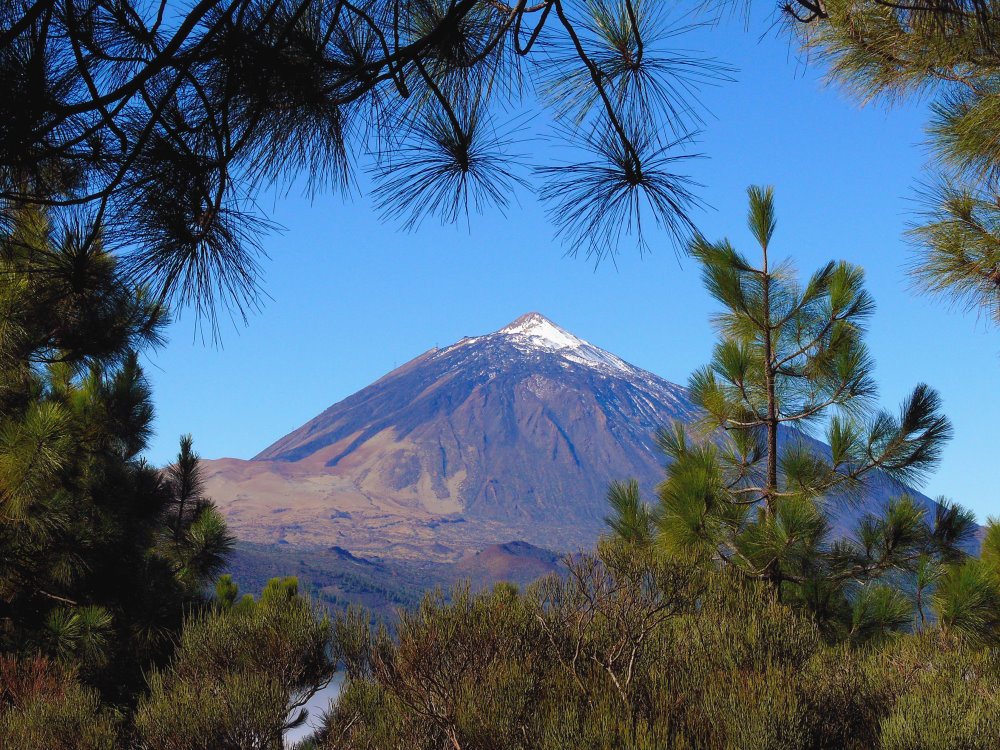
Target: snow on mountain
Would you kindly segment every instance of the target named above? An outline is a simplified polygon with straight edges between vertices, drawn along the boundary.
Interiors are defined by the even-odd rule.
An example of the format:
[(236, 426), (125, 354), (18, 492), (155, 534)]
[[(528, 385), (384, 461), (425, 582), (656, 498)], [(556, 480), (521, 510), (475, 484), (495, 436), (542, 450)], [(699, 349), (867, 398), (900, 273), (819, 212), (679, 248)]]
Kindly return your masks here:
[(569, 362), (586, 365), (600, 369), (609, 370), (610, 374), (623, 373), (630, 375), (638, 375), (641, 371), (612, 354), (577, 337), (535, 311), (521, 316), (511, 323), (492, 334), (485, 336), (464, 339), (454, 346), (463, 346), (482, 342), (487, 339), (503, 338), (519, 349), (529, 353), (533, 350), (542, 350), (555, 353)]
[(588, 345), (586, 342), (569, 333), (538, 313), (532, 312), (522, 316), (498, 331), (496, 334), (519, 337), (526, 337), (534, 345), (558, 350), (568, 348), (573, 349)]

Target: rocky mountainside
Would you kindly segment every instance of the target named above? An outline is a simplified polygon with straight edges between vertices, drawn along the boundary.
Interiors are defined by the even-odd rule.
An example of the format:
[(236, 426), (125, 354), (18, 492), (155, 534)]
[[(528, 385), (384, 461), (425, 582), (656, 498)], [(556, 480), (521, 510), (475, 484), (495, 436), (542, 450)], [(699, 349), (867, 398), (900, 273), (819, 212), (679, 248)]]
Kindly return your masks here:
[[(494, 544), (520, 539), (546, 549), (571, 550), (591, 544), (603, 528), (606, 486), (611, 479), (636, 477), (649, 493), (662, 476), (662, 459), (654, 448), (654, 431), (674, 419), (689, 420), (694, 414), (683, 387), (670, 383), (572, 335), (537, 313), (528, 313), (493, 334), (466, 338), (446, 348), (428, 351), (333, 406), (248, 461), (225, 459), (205, 462), (209, 490), (241, 538), (252, 542), (335, 547), (366, 557), (454, 562)], [(885, 497), (892, 489), (885, 484), (876, 494)]]

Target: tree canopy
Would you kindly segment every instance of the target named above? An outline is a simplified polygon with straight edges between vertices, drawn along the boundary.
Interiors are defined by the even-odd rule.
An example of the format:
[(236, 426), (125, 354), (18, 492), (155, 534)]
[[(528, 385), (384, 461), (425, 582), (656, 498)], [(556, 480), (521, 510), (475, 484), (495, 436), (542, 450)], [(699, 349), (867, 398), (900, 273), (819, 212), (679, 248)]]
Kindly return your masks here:
[[(777, 224), (772, 188), (750, 187), (747, 222), (762, 255), (756, 264), (725, 240), (713, 242), (698, 236), (688, 250), (700, 262), (705, 288), (723, 307), (713, 320), (719, 335), (710, 363), (690, 376), (690, 398), (703, 417), (695, 429), (678, 422), (660, 431), (658, 443), (668, 461), (655, 506), (646, 508), (634, 482), (611, 484), (609, 525), (616, 538), (640, 548), (654, 547), (669, 555), (729, 565), (748, 577), (769, 581), (778, 595), (802, 602), (825, 626), (863, 637), (874, 629), (913, 622), (912, 607), (898, 589), (871, 582), (881, 579), (916, 577), (917, 608), (924, 617), (920, 593), (929, 590), (944, 565), (964, 559), (976, 528), (972, 514), (943, 499), (934, 516), (903, 494), (880, 508), (872, 504), (875, 486), (902, 494), (903, 482), (921, 478), (935, 466), (952, 429), (934, 390), (918, 384), (896, 415), (877, 409), (873, 361), (864, 343), (865, 323), (875, 308), (860, 268), (844, 262), (829, 262), (801, 283), (790, 260), (776, 261), (772, 245)], [(836, 517), (862, 504), (869, 506), (857, 528), (834, 534)]]
[(931, 157), (917, 194), (922, 206), (907, 235), (915, 249), (910, 270), (915, 287), (983, 315), (995, 323), (1000, 319), (1000, 144), (1000, 48), (997, 35), (1000, 7), (994, 0), (957, 0), (897, 3), (886, 0), (789, 0), (781, 5), (806, 53), (828, 67), (830, 78), (859, 101), (892, 105), (900, 101), (929, 100), (931, 116), (926, 128)]
[(669, 5), (645, 0), (546, 0), (508, 4), (486, 0), (201, 0), (188, 6), (117, 0), (15, 0), (0, 9), (0, 215), (9, 219), (18, 206), (42, 205), (83, 214), (109, 250), (121, 251), (126, 270), (161, 299), (195, 307), (213, 322), (219, 304), (241, 314), (257, 300), (261, 236), (271, 225), (254, 200), (265, 185), (305, 179), (311, 189), (349, 189), (359, 168), (374, 179), (374, 198), (385, 216), (413, 228), (427, 215), (452, 223), (488, 205), (507, 207), (528, 174), (516, 146), (533, 132), (532, 114), (541, 112), (560, 140), (574, 146), (562, 160), (536, 166), (541, 198), (569, 248), (600, 256), (613, 251), (624, 229), (642, 236), (643, 222), (659, 224), (680, 241), (693, 228), (689, 213), (697, 201), (682, 165), (685, 144), (700, 122), (699, 85), (727, 76), (724, 64), (673, 47), (684, 26), (668, 17)]
[(204, 601), (203, 587), (217, 575), (233, 541), (219, 512), (200, 491), (198, 462), (189, 437), (183, 439), (178, 463), (164, 475), (140, 457), (150, 435), (153, 412), (150, 389), (139, 363), (139, 352), (158, 343), (167, 318), (165, 308), (127, 280), (114, 257), (84, 237), (86, 229), (53, 227), (45, 209), (21, 209), (10, 234), (0, 234), (0, 552), (0, 650), (20, 654), (40, 653), (72, 662), (113, 700), (127, 702), (143, 687), (143, 670), (169, 654), (186, 608)]
[[(269, 224), (254, 202), (262, 186), (307, 177), (311, 189), (348, 189), (358, 168), (370, 169), (384, 216), (413, 228), (427, 215), (453, 222), (489, 204), (505, 207), (524, 176), (513, 149), (528, 127), (515, 113), (542, 110), (579, 159), (538, 166), (539, 194), (565, 241), (599, 258), (650, 217), (680, 241), (691, 232), (692, 184), (676, 166), (698, 117), (696, 86), (726, 74), (720, 63), (670, 49), (678, 32), (655, 0), (392, 0), (199, 0), (181, 10), (164, 0), (17, 0), (0, 5), (0, 745), (18, 750), (281, 748), (287, 728), (302, 725), (306, 702), (343, 668), (344, 690), (304, 747), (496, 748), (635, 747), (716, 748), (993, 748), (1000, 729), (1000, 521), (988, 522), (979, 559), (967, 554), (977, 529), (969, 512), (942, 500), (933, 517), (909, 497), (892, 498), (843, 537), (833, 536), (831, 508), (865, 498), (873, 479), (895, 487), (933, 468), (951, 427), (932, 388), (919, 384), (895, 415), (875, 408), (876, 385), (863, 333), (873, 307), (860, 266), (832, 261), (805, 280), (770, 253), (776, 224), (772, 190), (751, 187), (748, 224), (761, 249), (761, 262), (696, 233), (684, 246), (701, 264), (706, 289), (722, 305), (712, 362), (692, 375), (690, 393), (704, 418), (694, 431), (677, 424), (658, 436), (670, 462), (655, 505), (644, 504), (636, 481), (615, 482), (608, 492), (611, 536), (522, 592), (510, 584), (432, 592), (389, 627), (356, 606), (331, 618), (289, 579), (273, 579), (255, 600), (221, 572), (235, 541), (205, 491), (193, 439), (183, 435), (175, 463), (157, 470), (142, 459), (154, 413), (139, 355), (162, 342), (168, 303), (193, 306), (215, 323), (219, 304), (243, 313), (256, 300), (261, 236)], [(994, 6), (976, 0), (904, 6), (883, 0), (790, 0), (783, 7), (839, 77), (865, 98), (937, 93), (933, 129), (942, 171), (927, 220), (912, 235), (926, 252), (917, 278), (972, 305), (998, 308)]]

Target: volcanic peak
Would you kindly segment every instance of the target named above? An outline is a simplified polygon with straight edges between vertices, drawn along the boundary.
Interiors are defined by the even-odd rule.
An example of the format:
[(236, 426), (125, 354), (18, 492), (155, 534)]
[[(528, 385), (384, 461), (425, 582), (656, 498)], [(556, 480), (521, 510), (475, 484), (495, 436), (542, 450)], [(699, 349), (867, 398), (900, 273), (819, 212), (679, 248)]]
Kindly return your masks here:
[(537, 312), (531, 312), (521, 316), (495, 333), (499, 335), (514, 336), (527, 336), (534, 343), (545, 348), (557, 349), (570, 348), (578, 348), (587, 343), (553, 323)]
[(540, 350), (554, 353), (566, 360), (610, 373), (614, 372), (635, 376), (641, 372), (616, 356), (570, 333), (537, 312), (528, 312), (494, 333), (483, 336), (466, 338), (441, 353), (471, 344), (494, 341), (504, 341), (529, 354)]

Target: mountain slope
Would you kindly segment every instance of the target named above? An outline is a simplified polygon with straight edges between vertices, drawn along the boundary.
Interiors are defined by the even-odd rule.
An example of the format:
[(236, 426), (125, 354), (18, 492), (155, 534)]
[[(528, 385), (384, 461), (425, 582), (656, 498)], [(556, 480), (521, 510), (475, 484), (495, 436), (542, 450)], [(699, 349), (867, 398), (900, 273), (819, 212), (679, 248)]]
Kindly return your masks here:
[[(653, 446), (655, 430), (675, 419), (690, 420), (694, 413), (683, 387), (670, 383), (568, 333), (537, 313), (528, 313), (493, 334), (465, 339), (443, 349), (432, 349), (333, 406), (248, 461), (229, 459), (207, 462), (208, 488), (242, 539), (340, 547), (366, 556), (454, 561), (487, 545), (518, 538), (548, 549), (570, 550), (591, 544), (603, 527), (606, 485), (614, 478), (636, 477), (649, 493), (662, 476), (662, 459)], [(883, 482), (876, 493), (884, 499), (893, 489)], [(862, 509), (851, 509), (845, 516), (856, 516)]]

